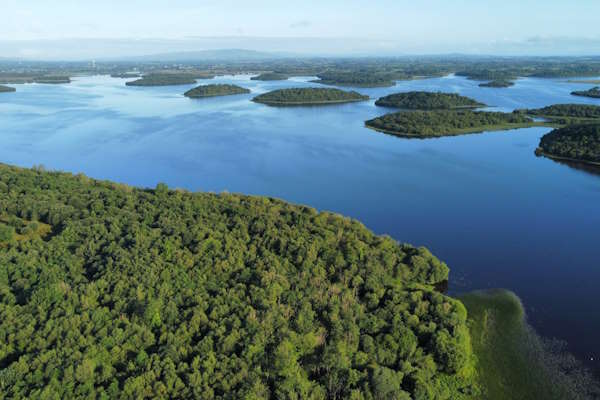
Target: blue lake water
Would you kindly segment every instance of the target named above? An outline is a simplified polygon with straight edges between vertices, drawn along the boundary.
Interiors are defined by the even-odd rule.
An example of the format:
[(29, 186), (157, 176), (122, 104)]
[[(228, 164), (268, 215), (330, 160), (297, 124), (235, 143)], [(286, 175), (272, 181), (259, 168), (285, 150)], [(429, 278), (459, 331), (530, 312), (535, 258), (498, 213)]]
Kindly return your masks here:
[(363, 121), (390, 111), (373, 105), (378, 96), (400, 91), (417, 90), (459, 92), (503, 111), (572, 102), (600, 105), (600, 100), (570, 96), (571, 90), (593, 86), (568, 83), (563, 80), (522, 79), (509, 89), (479, 88), (478, 83), (454, 76), (398, 83), (394, 88), (355, 89), (374, 98), (367, 102), (321, 107), (274, 108), (248, 101), (256, 94), (282, 87), (315, 86), (308, 77), (276, 82), (251, 81), (248, 76), (223, 76), (209, 82), (236, 83), (251, 89), (253, 94), (190, 101), (181, 94), (193, 85), (150, 88), (126, 87), (123, 79), (98, 76), (77, 78), (69, 85), (16, 85), (17, 93), (0, 95), (0, 162), (28, 167), (38, 165), (151, 188), (159, 182), (192, 190), (237, 192), (272, 196), (357, 218), (377, 233), (390, 235), (400, 241), (426, 246), (451, 267), (450, 290), (454, 293), (473, 289), (503, 287), (515, 291), (524, 301), (531, 323), (543, 335), (567, 340), (571, 350), (598, 372), (600, 353), (600, 313), (597, 306), (600, 302), (600, 176), (534, 155), (540, 137), (551, 129), (537, 128), (424, 140), (402, 139), (367, 130)]

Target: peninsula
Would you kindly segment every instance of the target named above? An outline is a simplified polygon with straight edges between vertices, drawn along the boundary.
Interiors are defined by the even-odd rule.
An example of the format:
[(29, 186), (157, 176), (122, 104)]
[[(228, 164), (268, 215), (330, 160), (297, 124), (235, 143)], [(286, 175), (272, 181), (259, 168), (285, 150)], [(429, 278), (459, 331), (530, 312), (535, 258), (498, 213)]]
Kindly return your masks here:
[(545, 135), (541, 138), (539, 146), (536, 150), (536, 155), (562, 160), (586, 163), (600, 166), (600, 122), (593, 124), (588, 124), (572, 125), (557, 129)]
[(33, 398), (44, 392), (57, 398), (144, 398), (160, 392), (159, 398), (195, 398), (400, 399), (419, 398), (472, 399), (479, 393), (465, 307), (461, 302), (435, 290), (435, 285), (447, 279), (449, 268), (424, 248), (418, 248), (376, 235), (355, 220), (265, 197), (176, 191), (160, 183), (153, 189), (139, 189), (65, 173), (23, 169), (0, 165), (0, 204), (7, 205), (0, 209), (0, 259), (4, 278), (0, 279), (2, 394), (7, 398)]
[(575, 124), (600, 122), (600, 106), (584, 104), (557, 104), (535, 109), (530, 109), (516, 110), (515, 113), (525, 114), (530, 116), (547, 119), (552, 123), (560, 125), (564, 125)]
[(333, 88), (291, 88), (289, 89), (279, 89), (256, 96), (253, 101), (269, 105), (278, 106), (316, 105), (320, 105), (335, 104), (353, 102), (368, 100), (369, 97), (354, 91), (345, 91)]
[(250, 93), (250, 90), (236, 85), (228, 84), (212, 84), (208, 85), (202, 85), (192, 89), (184, 93), (185, 97), (196, 98), (200, 98), (244, 94)]
[(588, 90), (582, 91), (574, 91), (570, 94), (577, 96), (580, 96), (594, 98), (600, 98), (600, 87), (595, 87)]
[(287, 75), (275, 72), (268, 72), (264, 73), (259, 74), (261, 75), (254, 76), (250, 78), (251, 80), (266, 81), (272, 81), (287, 80), (288, 76)]
[(379, 98), (375, 103), (377, 106), (381, 106), (413, 110), (446, 110), (485, 107), (485, 105), (473, 99), (454, 93), (431, 92), (421, 91), (412, 91), (410, 92), (398, 93)]
[(16, 90), (15, 88), (2, 85), (0, 85), (0, 93), (15, 92)]

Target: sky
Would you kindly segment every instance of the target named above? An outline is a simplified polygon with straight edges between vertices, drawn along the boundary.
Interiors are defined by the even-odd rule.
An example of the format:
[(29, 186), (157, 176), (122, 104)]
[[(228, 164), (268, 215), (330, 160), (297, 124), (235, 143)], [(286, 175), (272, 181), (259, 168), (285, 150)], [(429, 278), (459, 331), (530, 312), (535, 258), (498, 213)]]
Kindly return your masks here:
[[(255, 47), (268, 46), (281, 48), (256, 48), (262, 50), (298, 52), (310, 52), (310, 48), (294, 39), (322, 39), (321, 48), (314, 52), (361, 53), (370, 52), (408, 54), (448, 53), (525, 54), (533, 52), (548, 54), (600, 54), (600, 0), (507, 0), (495, 1), (473, 0), (361, 0), (306, 0), (301, 2), (262, 0), (221, 0), (217, 1), (187, 0), (0, 0), (3, 21), (0, 25), (0, 56), (50, 57), (59, 55), (41, 41), (50, 41), (52, 45), (68, 39), (94, 39), (99, 51), (119, 52), (110, 48), (110, 44), (137, 41), (143, 46), (151, 39), (159, 39), (180, 44), (187, 41), (191, 49), (200, 50), (195, 40), (201, 38), (239, 38), (245, 48), (252, 47), (251, 38), (263, 40)], [(85, 49), (70, 48), (70, 53), (63, 50), (61, 54), (74, 57)], [(107, 45), (102, 48), (97, 39), (103, 39)], [(203, 47), (215, 48), (203, 40)]]

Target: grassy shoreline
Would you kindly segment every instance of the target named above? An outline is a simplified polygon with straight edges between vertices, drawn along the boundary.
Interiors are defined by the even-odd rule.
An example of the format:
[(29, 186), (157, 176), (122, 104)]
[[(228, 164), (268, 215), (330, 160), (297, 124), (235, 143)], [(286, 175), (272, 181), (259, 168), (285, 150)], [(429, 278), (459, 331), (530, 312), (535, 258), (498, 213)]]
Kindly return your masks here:
[(593, 377), (583, 368), (577, 360), (554, 342), (539, 337), (527, 323), (524, 309), (519, 298), (508, 290), (497, 289), (467, 293), (458, 296), (468, 310), (468, 322), (474, 354), (477, 358), (477, 377), (481, 386), (485, 391), (483, 398), (490, 400), (502, 400), (506, 399), (535, 400), (540, 399), (551, 400), (596, 398), (599, 388)]

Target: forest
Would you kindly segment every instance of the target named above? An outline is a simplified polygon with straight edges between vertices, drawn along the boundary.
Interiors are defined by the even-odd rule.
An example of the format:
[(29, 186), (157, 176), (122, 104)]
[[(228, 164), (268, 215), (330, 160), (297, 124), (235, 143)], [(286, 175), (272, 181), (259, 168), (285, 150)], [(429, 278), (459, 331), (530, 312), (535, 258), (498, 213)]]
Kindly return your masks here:
[(465, 110), (437, 110), (435, 111), (402, 111), (388, 114), (366, 121), (365, 125), (369, 128), (385, 133), (407, 138), (424, 138), (459, 135), (464, 134), (513, 129), (533, 126), (537, 125), (533, 120), (525, 115), (516, 113), (489, 112)]
[(2, 85), (0, 85), (0, 93), (15, 92), (16, 90), (15, 88)]
[(540, 140), (539, 146), (536, 150), (536, 155), (543, 155), (556, 158), (595, 164), (600, 164), (600, 122), (593, 124), (586, 124), (572, 125), (557, 129), (543, 136)]
[(600, 106), (583, 104), (556, 104), (537, 109), (527, 109), (515, 110), (515, 113), (525, 114), (531, 116), (544, 118), (549, 120), (550, 122), (562, 125), (567, 125), (587, 122), (591, 122), (591, 123), (600, 121)]
[(582, 91), (574, 91), (570, 94), (577, 96), (589, 97), (594, 98), (600, 98), (600, 87), (595, 87), (588, 90)]
[(486, 82), (479, 84), (479, 87), (498, 88), (507, 88), (513, 86), (514, 86), (514, 82), (510, 80), (502, 79), (496, 79), (498, 80), (494, 80), (487, 82)]
[(483, 107), (485, 105), (467, 97), (454, 93), (431, 92), (419, 91), (412, 91), (410, 92), (398, 93), (385, 96), (378, 99), (375, 103), (378, 106), (392, 107), (397, 108), (415, 110), (437, 110), (448, 109), (471, 108)]
[(250, 90), (236, 85), (230, 84), (211, 84), (207, 85), (202, 85), (192, 89), (184, 93), (185, 97), (195, 98), (199, 98), (221, 96), (241, 94), (245, 94), (250, 93)]
[(370, 71), (352, 71), (348, 72), (344, 71), (329, 71), (317, 74), (318, 79), (312, 82), (328, 85), (350, 86), (357, 87), (386, 87), (395, 85), (395, 79), (390, 73), (386, 73)]
[(279, 89), (259, 95), (253, 98), (253, 101), (270, 105), (311, 105), (330, 104), (352, 102), (368, 100), (369, 97), (354, 91), (345, 91), (333, 88), (291, 88), (287, 89)]
[(159, 184), (153, 189), (139, 189), (77, 175), (0, 165), (0, 319), (0, 399), (129, 398), (278, 399), (456, 399), (477, 398), (478, 391), (465, 309), (462, 303), (435, 290), (435, 285), (448, 279), (448, 267), (424, 248), (416, 248), (373, 233), (355, 220), (269, 198), (227, 194), (191, 193)]
[(157, 73), (155, 74), (150, 74), (142, 76), (141, 78), (133, 81), (126, 82), (125, 84), (128, 86), (160, 86), (181, 85), (185, 85), (192, 84), (196, 83), (196, 79), (193, 75), (189, 74), (163, 73)]
[(117, 73), (114, 73), (110, 74), (111, 77), (116, 78), (125, 78), (123, 79), (130, 78), (139, 78), (142, 76), (138, 73), (132, 72), (121, 72)]
[(266, 81), (270, 81), (287, 80), (288, 78), (287, 74), (283, 74), (276, 72), (266, 72), (250, 78), (251, 80)]

